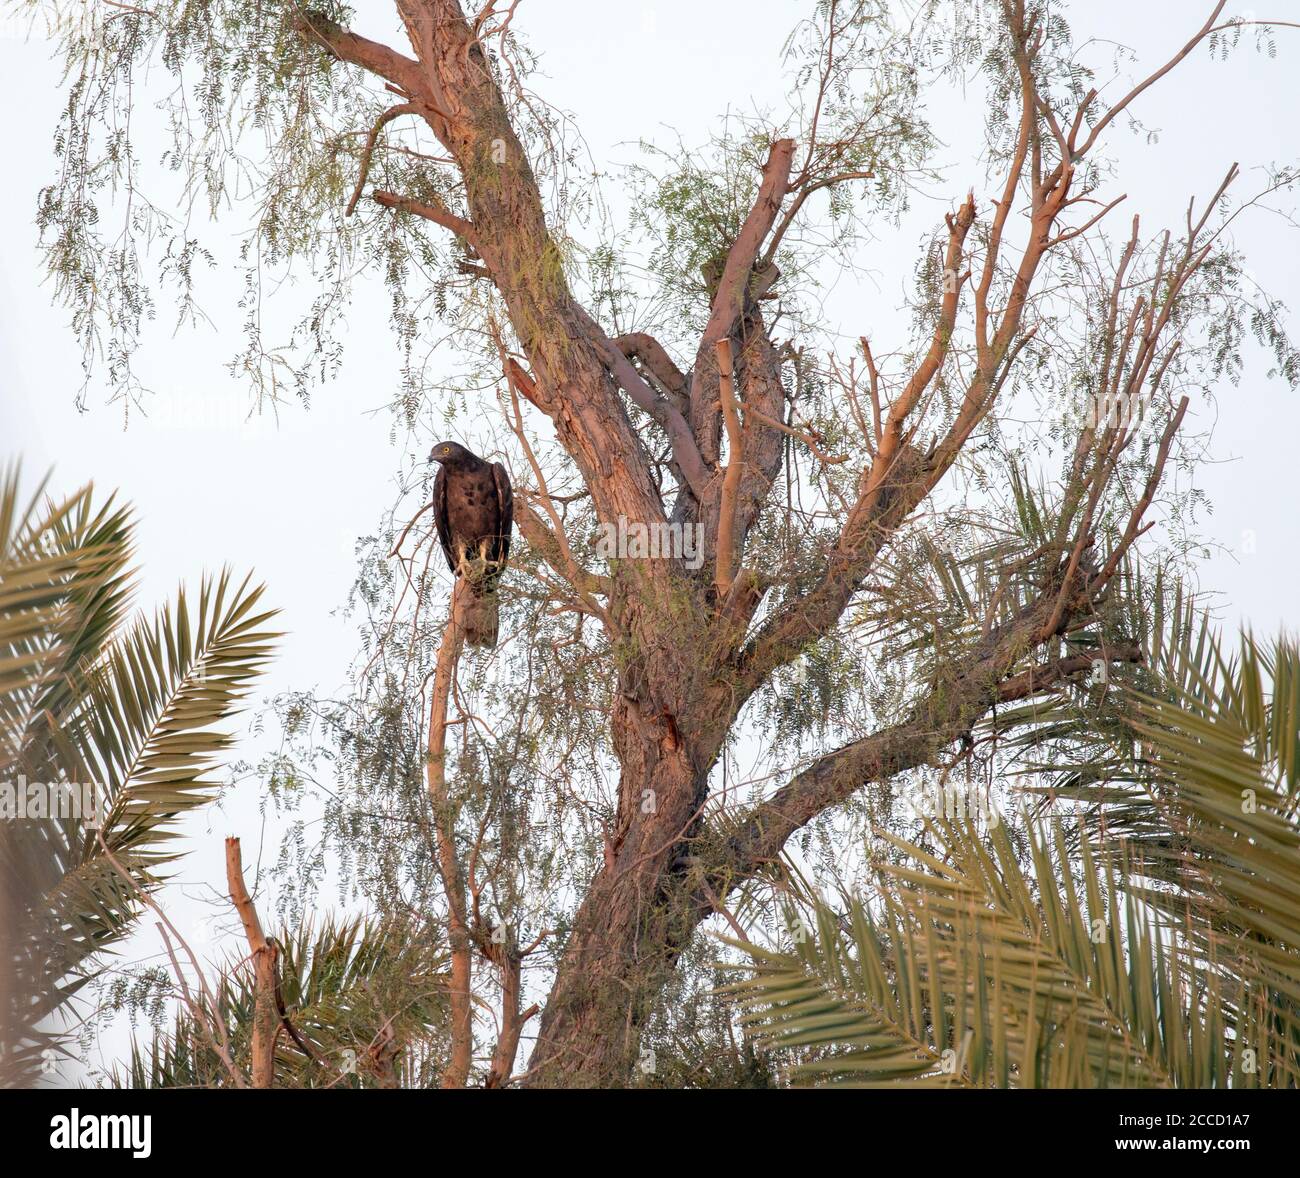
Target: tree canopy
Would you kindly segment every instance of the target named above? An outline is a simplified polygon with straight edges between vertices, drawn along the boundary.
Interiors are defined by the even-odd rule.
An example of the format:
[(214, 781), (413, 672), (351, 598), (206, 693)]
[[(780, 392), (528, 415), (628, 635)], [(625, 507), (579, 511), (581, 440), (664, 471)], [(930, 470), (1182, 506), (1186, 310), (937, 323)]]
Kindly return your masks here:
[[(769, 1083), (776, 1072), (738, 1027), (719, 966), (765, 946), (789, 977), (790, 904), (808, 903), (834, 960), (849, 920), (859, 961), (901, 988), (914, 911), (889, 907), (884, 936), (862, 907), (830, 912), (819, 888), (849, 896), (922, 865), (948, 881), (942, 847), (993, 886), (1031, 891), (1050, 876), (1098, 889), (1113, 913), (1124, 883), (1101, 847), (1112, 762), (1096, 746), (1172, 693), (1170, 665), (1151, 659), (1191, 568), (1196, 483), (1172, 479), (1204, 454), (1188, 416), (1260, 346), (1283, 381), (1300, 382), (1283, 308), (1249, 280), (1230, 232), (1236, 219), (1296, 182), (1284, 169), (1246, 183), (1224, 144), (1176, 225), (1149, 225), (1114, 173), (1107, 142), (1135, 128), (1149, 87), (1178, 85), (1185, 58), (1248, 48), (1261, 29), (1213, 4), (1172, 36), (1167, 58), (1131, 86), (1105, 85), (1098, 47), (1074, 43), (1064, 5), (1043, 0), (817, 0), (774, 62), (790, 83), (784, 107), (730, 115), (712, 143), (647, 148), (627, 174), (627, 215), (616, 221), (574, 126), (547, 102), (515, 3), (397, 0), (386, 19), (339, 4), (178, 0), (101, 9), (65, 32), (67, 106), (55, 139), (57, 173), (38, 201), (46, 261), (83, 353), (86, 375), (132, 406), (148, 396), (132, 370), (144, 324), (161, 308), (243, 324), (232, 370), (264, 401), (308, 395), (340, 366), (346, 310), (362, 276), (382, 275), (404, 379), (391, 400), (402, 427), (432, 435), (450, 424), (511, 470), (521, 543), (503, 585), (502, 643), (491, 654), (464, 653), (437, 579), (427, 481), (415, 478), (364, 556), (351, 603), (367, 626), (348, 697), (281, 700), (286, 747), (263, 767), (266, 794), (283, 807), (320, 806), (319, 838), (296, 826), (277, 864), (281, 918), (298, 927), (325, 876), (380, 922), (413, 921), (451, 961), (438, 1062), (406, 1073), (447, 1084)], [(873, 237), (940, 192), (943, 206), (917, 250), (903, 334), (879, 339), (865, 282), (862, 326), (847, 343), (823, 318), (825, 283), (862, 280)], [(1044, 772), (1092, 756), (1053, 800), (1080, 823), (1068, 854), (1038, 822), (1015, 820), (986, 845), (904, 813), (904, 793), (938, 784), (1019, 800)], [(983, 176), (955, 184), (937, 165), (944, 129), (932, 124), (926, 94), (960, 81), (984, 97)], [(938, 994), (910, 993), (909, 1019), (940, 1020), (924, 1050), (960, 1048), (979, 971), (943, 973), (932, 958), (918, 966)], [(202, 305), (203, 272), (224, 256), (204, 235), (234, 222), (244, 294), (235, 309)], [(636, 528), (693, 544), (691, 552), (607, 547)], [(1160, 942), (1157, 905), (1128, 929), (1144, 962)], [(180, 1024), (135, 1079), (167, 1059), (195, 1068)], [(146, 118), (167, 130), (162, 159), (142, 159), (136, 139)], [(1206, 1071), (1170, 1065), (1144, 1080), (1195, 1083)], [(329, 954), (302, 933), (296, 969)], [(1076, 935), (1055, 909), (1033, 914), (1057, 935)], [(954, 924), (943, 933), (964, 945), (988, 931)], [(1214, 928), (1189, 951), (1211, 956)]]

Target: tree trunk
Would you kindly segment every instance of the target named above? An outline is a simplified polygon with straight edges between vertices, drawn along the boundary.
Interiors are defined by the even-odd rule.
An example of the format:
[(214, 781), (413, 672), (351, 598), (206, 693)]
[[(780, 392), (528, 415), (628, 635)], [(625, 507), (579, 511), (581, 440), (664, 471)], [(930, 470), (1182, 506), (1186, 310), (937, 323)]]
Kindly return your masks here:
[(535, 1087), (612, 1087), (625, 1085), (636, 1067), (640, 1031), (699, 918), (670, 903), (668, 882), (682, 873), (690, 839), (698, 828), (707, 775), (696, 768), (671, 716), (647, 717), (637, 705), (622, 700), (614, 718), (615, 738), (623, 751), (619, 825), (607, 846), (605, 863), (595, 876), (578, 911), (545, 1010), (525, 1084)]
[[(609, 603), (591, 611), (605, 623), (621, 671), (610, 731), (621, 768), (619, 805), (604, 860), (580, 905), (549, 997), (525, 1083), (531, 1086), (615, 1086), (632, 1075), (642, 1027), (691, 934), (732, 888), (776, 859), (789, 835), (864, 787), (922, 763), (969, 734), (983, 710), (1075, 673), (1069, 658), (1026, 664), (1102, 600), (1141, 527), (1187, 403), (1183, 398), (1166, 427), (1146, 489), (1100, 572), (1092, 561), (1100, 505), (1131, 437), (1126, 428), (1086, 433), (1066, 478), (1054, 572), (1003, 569), (977, 641), (949, 660), (902, 720), (822, 756), (749, 812), (724, 840), (700, 841), (709, 772), (746, 699), (811, 644), (833, 634), (899, 531), (945, 476), (990, 415), (1023, 347), (1038, 329), (1026, 320), (1031, 292), (1046, 255), (1094, 224), (1062, 229), (1057, 218), (1086, 195), (1073, 188), (1081, 163), (1107, 124), (1174, 63), (1153, 74), (1103, 115), (1087, 119), (1093, 91), (1078, 109), (1053, 163), (1040, 132), (1044, 105), (1034, 67), (1042, 39), (1022, 0), (1002, 7), (1019, 84), (1019, 124), (1001, 192), (970, 250), (966, 241), (978, 218), (973, 194), (945, 217), (944, 279), (928, 346), (884, 402), (870, 344), (863, 338), (872, 421), (857, 407), (855, 375), (845, 384), (862, 439), (856, 488), (840, 504), (838, 533), (759, 619), (758, 608), (778, 580), (761, 575), (745, 543), (781, 472), (791, 433), (816, 451), (816, 439), (789, 424), (781, 354), (759, 305), (780, 277), (772, 258), (808, 195), (865, 174), (819, 169), (815, 117), (799, 169), (794, 138), (772, 138), (752, 205), (726, 249), (705, 268), (710, 310), (689, 377), (644, 333), (612, 341), (567, 285), (561, 241), (551, 235), (538, 182), (484, 43), (489, 6), (469, 20), (459, 0), (397, 0), (415, 58), (352, 33), (317, 12), (298, 18), (308, 40), (379, 77), (423, 117), (459, 173), (464, 214), (426, 193), (423, 200), (376, 189), (375, 201), (453, 231), (498, 292), (528, 367), (527, 398), (546, 415), (585, 484), (594, 518), (605, 525), (686, 523), (701, 528), (704, 567), (694, 576), (675, 560), (618, 560), (598, 582), (536, 518), (529, 538), (587, 603), (597, 593)], [(1154, 371), (1181, 287), (1209, 255), (1206, 211), (1178, 256), (1161, 252), (1141, 333), (1132, 330), (1106, 377), (1112, 393)], [(936, 384), (953, 368), (962, 388), (951, 421), (932, 420)], [(1015, 252), (1003, 234), (1026, 187), (1029, 239)], [(651, 458), (666, 443), (676, 496), (670, 515)], [(1111, 294), (1111, 335), (1120, 316), (1128, 259), (1137, 245), (1138, 222)], [(635, 404), (661, 431), (649, 444), (630, 412)], [(1220, 6), (1175, 62), (1213, 32)], [(955, 360), (959, 336), (975, 361), (967, 374)], [(462, 1067), (467, 1018), (462, 1011), (458, 1044)], [(630, 362), (635, 354), (658, 387)]]

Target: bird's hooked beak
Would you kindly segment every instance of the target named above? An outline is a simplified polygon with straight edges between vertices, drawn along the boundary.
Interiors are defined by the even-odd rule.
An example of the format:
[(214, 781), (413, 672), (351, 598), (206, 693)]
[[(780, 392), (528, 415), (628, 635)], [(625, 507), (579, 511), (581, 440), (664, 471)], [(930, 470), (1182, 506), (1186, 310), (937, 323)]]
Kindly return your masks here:
[(441, 463), (445, 459), (449, 457), (451, 453), (450, 448), (444, 444), (435, 447), (431, 450), (428, 461)]

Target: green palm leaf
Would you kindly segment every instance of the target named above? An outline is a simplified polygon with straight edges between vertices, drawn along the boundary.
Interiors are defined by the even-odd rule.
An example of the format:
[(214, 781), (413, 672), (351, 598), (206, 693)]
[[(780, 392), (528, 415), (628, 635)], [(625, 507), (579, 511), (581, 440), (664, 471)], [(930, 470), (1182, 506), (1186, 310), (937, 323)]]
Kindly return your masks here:
[(1025, 866), (1007, 830), (936, 825), (930, 833), (943, 844), (943, 860), (913, 844), (893, 839), (905, 861), (879, 869), (880, 904), (875, 915), (861, 900), (847, 899), (843, 916), (814, 899), (816, 934), (795, 952), (779, 953), (734, 941), (754, 963), (747, 976), (730, 987), (748, 1025), (773, 1047), (796, 1050), (795, 1078), (819, 1083), (1011, 1087), (1173, 1087), (1215, 1083), (1231, 1073), (1230, 1045), (1216, 1032), (1217, 992), (1212, 983), (1192, 998), (1170, 983), (1169, 955), (1179, 951), (1153, 909), (1124, 894), (1124, 883), (1106, 860), (1067, 838), (1064, 831), (1029, 823), (1030, 866)]
[(901, 863), (879, 868), (877, 901), (844, 900), (842, 914), (809, 897), (818, 935), (791, 953), (737, 943), (750, 958), (749, 971), (731, 990), (753, 1031), (793, 1055), (798, 1078), (818, 1081), (1013, 1085), (1217, 1087), (1300, 1086), (1300, 836), (1295, 785), (1300, 747), (1300, 649), (1287, 638), (1265, 646), (1246, 635), (1232, 652), (1178, 595), (1148, 629), (1141, 685), (1117, 685), (1100, 704), (1062, 700), (998, 719), (1002, 731), (1022, 727), (1018, 745), (1050, 749), (1058, 764), (1041, 767), (1050, 782), (1029, 791), (1076, 814), (1072, 821), (1026, 817), (1019, 835), (1000, 824), (985, 831), (939, 823), (927, 830), (937, 852), (884, 835), (904, 855)]
[(275, 635), (264, 627), (272, 614), (256, 609), (263, 590), (224, 574), (203, 580), (196, 604), (183, 591), (151, 620), (124, 623), (131, 587), (132, 524), (127, 510), (95, 506), (89, 486), (60, 502), (38, 494), (21, 499), (19, 471), (13, 467), (0, 478), (0, 778), (12, 792), (63, 783), (80, 804), (1, 824), (4, 915), (4, 1082), (30, 1081), (37, 1057), (56, 1042), (39, 1027), (93, 975), (93, 957), (124, 938), (139, 912), (141, 894), (157, 885), (179, 817), (210, 799), (217, 788), (210, 775), (231, 739), (223, 729), (270, 655)]
[[(403, 1071), (409, 1079), (425, 1061), (441, 1058), (447, 1035), (445, 992), (448, 965), (444, 946), (401, 918), (373, 920), (325, 920), (318, 928), (309, 925), (281, 938), (279, 964), (286, 1015), (308, 1049), (305, 1053), (286, 1032), (277, 1038), (275, 1087), (376, 1086), (395, 1081)], [(134, 1044), (130, 1064), (111, 1079), (114, 1087), (225, 1087), (229, 1076), (190, 1012), (182, 1010), (171, 1026), (145, 1044)], [(213, 990), (217, 1018), (224, 1023), (236, 1065), (247, 1068), (255, 1003), (253, 974), (248, 961), (230, 964)]]

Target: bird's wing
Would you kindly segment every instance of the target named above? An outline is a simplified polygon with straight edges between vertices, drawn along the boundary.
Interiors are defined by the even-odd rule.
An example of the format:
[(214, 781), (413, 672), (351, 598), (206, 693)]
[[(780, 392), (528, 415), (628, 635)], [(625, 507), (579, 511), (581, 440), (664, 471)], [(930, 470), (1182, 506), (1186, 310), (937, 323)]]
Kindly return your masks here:
[(496, 559), (504, 566), (509, 555), (513, 522), (513, 493), (509, 475), (502, 463), (494, 463), (493, 473), (499, 508), (499, 523), (498, 527), (499, 549)]
[(447, 476), (445, 467), (439, 467), (434, 483), (433, 494), (433, 510), (436, 528), (440, 542), (450, 568), (453, 573), (458, 570), (452, 546), (450, 525), (448, 513)]

